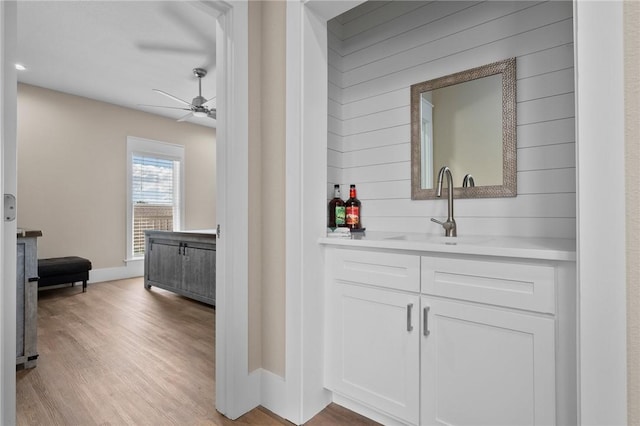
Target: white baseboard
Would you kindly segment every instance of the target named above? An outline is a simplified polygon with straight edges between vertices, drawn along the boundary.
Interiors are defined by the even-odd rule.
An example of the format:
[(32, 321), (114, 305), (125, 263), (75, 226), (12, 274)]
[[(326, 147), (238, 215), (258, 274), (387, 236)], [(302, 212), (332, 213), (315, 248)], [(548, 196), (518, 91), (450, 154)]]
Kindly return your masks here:
[(258, 369), (251, 372), (243, 379), (241, 383), (236, 383), (243, 397), (242, 398), (238, 398), (234, 401), (229, 401), (228, 409), (231, 409), (224, 415), (233, 420), (235, 420), (242, 415), (252, 410), (260, 405), (260, 387), (262, 379), (262, 369)]
[(284, 418), (288, 418), (287, 407), (287, 398), (286, 383), (285, 379), (267, 370), (261, 369), (261, 405), (276, 414)]
[(409, 424), (385, 414), (364, 404), (334, 392), (333, 395), (333, 402), (336, 404), (346, 408), (384, 425), (393, 426), (406, 426)]
[(108, 281), (131, 278), (144, 276), (144, 260), (137, 260), (135, 261), (128, 261), (126, 265), (127, 266), (107, 268), (93, 269), (89, 272), (89, 284)]

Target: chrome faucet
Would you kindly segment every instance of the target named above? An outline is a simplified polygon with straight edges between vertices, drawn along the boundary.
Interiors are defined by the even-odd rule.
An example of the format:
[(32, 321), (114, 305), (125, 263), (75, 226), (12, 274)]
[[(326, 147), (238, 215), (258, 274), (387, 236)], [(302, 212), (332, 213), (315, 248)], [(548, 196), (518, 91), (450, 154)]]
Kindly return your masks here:
[(450, 237), (457, 237), (457, 227), (454, 218), (453, 195), (453, 178), (450, 170), (447, 166), (443, 166), (440, 170), (438, 176), (438, 183), (436, 195), (437, 197), (441, 197), (442, 193), (442, 189), (443, 179), (446, 173), (447, 178), (448, 194), (448, 216), (446, 221), (444, 223), (431, 217), (431, 221), (442, 225), (445, 231), (445, 236)]
[(463, 188), (470, 187), (475, 187), (475, 182), (473, 176), (470, 174), (466, 174), (463, 179)]

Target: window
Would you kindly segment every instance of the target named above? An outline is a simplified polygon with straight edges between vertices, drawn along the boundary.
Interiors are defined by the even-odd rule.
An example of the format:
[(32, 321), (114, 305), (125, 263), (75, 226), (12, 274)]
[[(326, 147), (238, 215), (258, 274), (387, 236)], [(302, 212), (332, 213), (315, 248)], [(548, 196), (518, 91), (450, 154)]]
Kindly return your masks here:
[(128, 156), (128, 192), (127, 231), (127, 259), (137, 259), (144, 256), (144, 230), (180, 230), (182, 222), (182, 183), (184, 147), (165, 143), (129, 137), (127, 146)]

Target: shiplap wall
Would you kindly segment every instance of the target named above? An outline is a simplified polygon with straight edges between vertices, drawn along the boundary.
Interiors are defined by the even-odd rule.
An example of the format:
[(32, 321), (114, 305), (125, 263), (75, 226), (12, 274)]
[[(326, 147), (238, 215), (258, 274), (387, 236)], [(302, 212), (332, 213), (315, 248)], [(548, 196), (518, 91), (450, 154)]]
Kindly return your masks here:
[[(576, 232), (575, 125), (572, 3), (568, 1), (531, 2), (519, 1), (462, 2), (456, 1), (378, 1), (365, 3), (329, 22), (328, 196), (332, 198), (334, 182), (341, 184), (343, 198), (348, 198), (348, 184), (356, 183), (362, 206), (362, 223), (369, 230), (442, 233), (441, 227), (428, 219), (446, 217), (447, 200), (410, 200), (410, 86), (415, 83), (512, 57), (517, 57), (517, 198), (472, 199), (455, 199), (455, 214), (459, 235), (483, 234), (488, 235), (575, 238)], [(457, 183), (463, 176), (453, 176)]]

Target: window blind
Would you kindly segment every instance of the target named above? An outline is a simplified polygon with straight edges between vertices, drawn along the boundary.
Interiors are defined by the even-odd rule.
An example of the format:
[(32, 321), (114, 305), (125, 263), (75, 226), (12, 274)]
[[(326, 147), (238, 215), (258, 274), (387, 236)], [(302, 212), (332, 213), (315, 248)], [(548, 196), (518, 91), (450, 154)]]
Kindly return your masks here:
[(144, 255), (144, 230), (162, 230), (173, 231), (179, 212), (178, 193), (179, 161), (157, 157), (133, 154), (132, 159), (132, 177), (133, 231), (132, 241), (134, 257)]
[(172, 160), (154, 157), (135, 155), (134, 153), (132, 161), (132, 200), (134, 204), (174, 205), (175, 201), (175, 183), (174, 176), (177, 176), (176, 170), (178, 162)]

